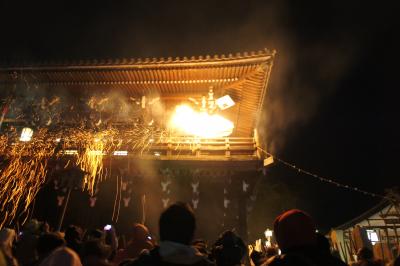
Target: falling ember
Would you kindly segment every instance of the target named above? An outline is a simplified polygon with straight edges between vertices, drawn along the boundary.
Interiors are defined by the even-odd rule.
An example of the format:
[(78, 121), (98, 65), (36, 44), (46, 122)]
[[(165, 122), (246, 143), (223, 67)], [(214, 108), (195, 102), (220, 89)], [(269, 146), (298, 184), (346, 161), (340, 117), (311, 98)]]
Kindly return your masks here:
[(0, 155), (4, 154), (7, 148), (8, 144), (7, 141), (8, 143), (8, 138), (4, 135), (0, 135)]
[[(0, 172), (0, 209), (1, 215), (0, 224), (0, 228), (7, 224), (9, 224), (15, 219), (17, 215), (21, 215), (27, 212), (32, 202), (42, 185), (44, 184), (47, 172), (46, 168), (50, 157), (54, 154), (54, 148), (46, 140), (46, 130), (40, 130), (37, 134), (35, 141), (29, 142), (19, 142), (7, 149), (0, 147), (1, 156), (3, 160)], [(2, 137), (0, 143), (1, 147), (7, 143), (6, 137)]]
[(115, 131), (111, 130), (106, 130), (100, 133), (90, 134), (90, 132), (86, 138), (87, 142), (83, 154), (78, 154), (76, 165), (80, 167), (87, 175), (83, 184), (83, 189), (89, 190), (88, 191), (91, 196), (94, 194), (94, 189), (96, 182), (101, 181), (105, 176), (103, 165), (103, 156), (108, 153), (108, 149), (113, 148), (112, 141)]
[(123, 131), (123, 138), (121, 138), (122, 133), (115, 128), (111, 128), (99, 132), (87, 131), (81, 128), (62, 129), (61, 131), (51, 132), (45, 129), (38, 129), (34, 136), (29, 133), (30, 139), (26, 141), (20, 141), (21, 135), (14, 129), (5, 134), (0, 135), (0, 228), (12, 223), (18, 218), (26, 219), (35, 197), (46, 181), (48, 163), (50, 159), (58, 159), (65, 155), (71, 156), (64, 168), (76, 166), (85, 173), (81, 188), (93, 196), (96, 184), (108, 176), (103, 160), (105, 154), (121, 155), (126, 156), (129, 151), (120, 149), (123, 142), (132, 151), (141, 153), (153, 145), (165, 140), (169, 136), (165, 130), (151, 126), (135, 125), (131, 129)]
[(220, 137), (228, 136), (232, 133), (234, 126), (232, 122), (219, 115), (215, 114), (209, 114), (206, 112), (198, 112), (194, 110), (190, 107), (186, 105), (177, 106), (170, 122), (170, 127), (174, 130), (178, 131), (184, 134), (207, 138)]

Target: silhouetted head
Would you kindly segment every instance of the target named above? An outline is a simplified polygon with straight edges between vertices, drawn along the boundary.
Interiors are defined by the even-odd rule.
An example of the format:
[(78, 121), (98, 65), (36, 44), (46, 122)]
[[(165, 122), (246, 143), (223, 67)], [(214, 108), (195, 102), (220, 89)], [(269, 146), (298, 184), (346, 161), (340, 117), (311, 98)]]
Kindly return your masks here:
[(278, 249), (275, 247), (271, 247), (273, 246), (269, 247), (266, 250), (265, 254), (267, 255), (264, 255), (268, 258), (278, 255)]
[(97, 229), (92, 229), (88, 231), (87, 232), (85, 236), (85, 238), (87, 241), (92, 240), (102, 240), (104, 238), (104, 234), (101, 230)]
[(53, 251), (45, 260), (45, 265), (57, 265), (61, 266), (66, 265), (82, 265), (81, 262), (79, 255), (76, 252), (69, 248), (65, 247), (60, 247)]
[(357, 253), (357, 259), (360, 260), (369, 260), (373, 259), (373, 252), (368, 248), (364, 247), (364, 248), (359, 249)]
[(231, 231), (226, 231), (219, 238), (214, 245), (212, 253), (216, 261), (217, 266), (225, 266), (240, 265), (241, 261), (247, 250), (246, 246), (241, 238)]
[(45, 234), (43, 233), (48, 233), (50, 232), (50, 228), (49, 224), (45, 221), (44, 220), (41, 224), (40, 222), (39, 231), (40, 229), (40, 233)]
[(394, 264), (392, 265), (396, 266), (400, 266), (400, 255), (399, 255), (394, 262)]
[(54, 250), (66, 244), (65, 243), (64, 239), (58, 234), (54, 233), (44, 233), (39, 237), (36, 248), (39, 256), (41, 258), (45, 257), (49, 254)]
[(293, 209), (283, 213), (276, 218), (274, 224), (274, 229), (276, 240), (279, 246), (283, 253), (287, 252), (289, 248), (290, 249), (302, 247), (312, 246), (316, 246), (316, 228), (313, 219), (309, 215), (302, 211), (297, 209)]
[(16, 235), (15, 230), (8, 228), (2, 228), (0, 231), (0, 245), (4, 246), (9, 247), (11, 248), (16, 237)]
[(81, 241), (81, 238), (82, 232), (80, 228), (76, 226), (72, 225), (71, 225), (66, 229), (65, 234), (65, 239), (67, 243), (77, 242)]
[(40, 225), (39, 221), (35, 219), (31, 219), (24, 225), (23, 229), (24, 233), (38, 234), (39, 232)]
[(90, 240), (86, 242), (85, 242), (83, 246), (83, 257), (87, 257), (91, 256), (96, 257), (101, 259), (105, 259), (110, 255), (111, 251), (111, 250), (110, 246), (106, 245), (100, 240)]
[(316, 233), (317, 241), (317, 248), (320, 253), (323, 254), (328, 255), (326, 254), (331, 254), (330, 245), (329, 241), (324, 235), (320, 233)]
[(162, 213), (159, 221), (159, 225), (160, 237), (161, 241), (169, 241), (181, 243), (186, 245), (190, 244), (193, 238), (196, 226), (195, 216), (191, 208), (188, 204), (178, 202), (172, 205), (168, 208)]

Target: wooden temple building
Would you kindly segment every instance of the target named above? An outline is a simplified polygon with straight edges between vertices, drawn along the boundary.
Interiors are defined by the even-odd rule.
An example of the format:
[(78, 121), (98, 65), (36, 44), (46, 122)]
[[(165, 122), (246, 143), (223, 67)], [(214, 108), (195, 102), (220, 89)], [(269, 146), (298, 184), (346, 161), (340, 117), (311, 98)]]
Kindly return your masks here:
[[(210, 224), (216, 234), (222, 230), (235, 228), (245, 239), (248, 231), (246, 220), (252, 188), (257, 177), (261, 175), (265, 156), (258, 148), (262, 146), (262, 139), (257, 133), (275, 53), (267, 50), (257, 52), (223, 55), (191, 57), (77, 61), (61, 63), (48, 62), (38, 63), (4, 64), (0, 66), (0, 98), (2, 107), (10, 97), (19, 97), (19, 91), (28, 87), (39, 93), (41, 97), (56, 95), (68, 97), (69, 101), (75, 104), (67, 111), (71, 116), (80, 111), (78, 98), (114, 93), (118, 94), (118, 99), (123, 98), (144, 108), (144, 101), (148, 104), (155, 99), (162, 104), (163, 111), (158, 114), (162, 125), (166, 115), (178, 104), (193, 99), (200, 100), (212, 90), (216, 98), (229, 95), (234, 102), (233, 106), (218, 113), (233, 122), (234, 130), (229, 136), (212, 138), (194, 138), (190, 136), (173, 136), (139, 151), (126, 144), (122, 144), (121, 150), (126, 151), (126, 156), (117, 156), (113, 151), (105, 155), (106, 165), (110, 170), (112, 177), (103, 182), (109, 185), (100, 188), (97, 197), (87, 195), (75, 196), (71, 198), (70, 206), (83, 206), (82, 200), (87, 202), (86, 210), (77, 214), (77, 207), (68, 207), (65, 223), (74, 222), (80, 217), (88, 221), (83, 226), (95, 225), (97, 221), (110, 222), (111, 209), (115, 223), (115, 201), (121, 209), (119, 223), (132, 223), (130, 216), (139, 211), (145, 200), (149, 226), (155, 228), (157, 222), (150, 222), (151, 216), (157, 217), (164, 206), (176, 200), (192, 201), (203, 220), (198, 224)], [(11, 113), (6, 113), (2, 118), (2, 130), (11, 126), (21, 128), (30, 122)], [(52, 189), (44, 189), (47, 199), (50, 195), (57, 199), (52, 206), (57, 209), (63, 205), (63, 189), (55, 184)], [(126, 128), (130, 126), (122, 119), (107, 122), (115, 127)], [(38, 218), (49, 216), (49, 212), (36, 206)], [(64, 127), (78, 126), (61, 119)], [(117, 171), (120, 185), (115, 187)], [(138, 222), (144, 219), (142, 214), (135, 218)], [(55, 121), (48, 127), (56, 127)], [(96, 207), (100, 215), (96, 216)], [(16, 99), (11, 104), (18, 104)], [(114, 198), (116, 191), (119, 196)], [(49, 204), (45, 199), (43, 204)]]
[(345, 223), (331, 230), (330, 235), (333, 248), (341, 257), (347, 263), (355, 262), (357, 251), (361, 248), (366, 247), (373, 250), (375, 257), (387, 263), (392, 262), (400, 253), (400, 199), (399, 195), (395, 193), (390, 193), (388, 197), (377, 204), (365, 212)]

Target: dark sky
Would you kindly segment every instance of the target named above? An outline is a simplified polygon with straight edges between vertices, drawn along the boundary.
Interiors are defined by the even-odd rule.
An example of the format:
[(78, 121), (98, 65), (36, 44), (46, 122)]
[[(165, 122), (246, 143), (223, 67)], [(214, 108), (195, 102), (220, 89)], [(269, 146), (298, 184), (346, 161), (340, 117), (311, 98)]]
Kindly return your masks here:
[[(395, 92), (399, 87), (396, 76), (399, 43), (396, 36), (399, 32), (398, 15), (395, 8), (384, 1), (369, 3), (365, 1), (219, 1), (215, 0), (147, 1), (35, 1), (2, 1), (0, 3), (0, 61), (30, 60), (34, 61), (97, 58), (185, 56), (242, 52), (267, 48), (276, 49), (278, 53), (272, 73), (262, 125), (269, 133), (269, 149), (276, 155), (308, 170), (372, 192), (383, 193), (384, 189), (398, 185), (399, 145), (399, 101)], [(278, 163), (270, 168), (267, 179), (284, 182), (299, 200), (297, 207), (306, 209), (316, 218), (321, 226), (325, 228), (343, 223), (374, 204), (377, 200), (325, 184), (295, 172)]]

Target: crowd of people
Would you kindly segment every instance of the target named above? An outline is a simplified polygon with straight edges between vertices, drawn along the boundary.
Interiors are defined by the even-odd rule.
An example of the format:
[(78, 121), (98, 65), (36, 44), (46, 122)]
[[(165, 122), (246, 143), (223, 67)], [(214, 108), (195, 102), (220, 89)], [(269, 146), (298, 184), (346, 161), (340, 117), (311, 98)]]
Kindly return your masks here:
[[(84, 232), (78, 226), (70, 226), (63, 232), (50, 232), (48, 224), (32, 220), (26, 224), (21, 232), (17, 235), (14, 229), (4, 228), (0, 230), (0, 266), (103, 266), (149, 266), (153, 265), (174, 266), (206, 266), (210, 265), (223, 266), (237, 266), (245, 264), (251, 264), (255, 266), (334, 266), (348, 265), (332, 254), (329, 240), (317, 232), (312, 218), (304, 212), (299, 210), (290, 210), (283, 213), (276, 218), (274, 225), (274, 230), (277, 246), (271, 246), (262, 250), (251, 250), (250, 255), (248, 247), (240, 237), (233, 231), (226, 231), (209, 247), (206, 241), (194, 238), (196, 227), (196, 219), (190, 206), (183, 203), (174, 203), (161, 214), (159, 221), (159, 241), (154, 240), (144, 224), (134, 224), (126, 237), (126, 244), (121, 248), (113, 226), (109, 226), (101, 230), (95, 229)], [(371, 251), (367, 249), (361, 249), (358, 254), (358, 261), (351, 265), (355, 266), (384, 265), (381, 261), (375, 260)], [(391, 265), (400, 266), (400, 261), (398, 257)]]

